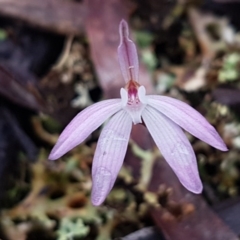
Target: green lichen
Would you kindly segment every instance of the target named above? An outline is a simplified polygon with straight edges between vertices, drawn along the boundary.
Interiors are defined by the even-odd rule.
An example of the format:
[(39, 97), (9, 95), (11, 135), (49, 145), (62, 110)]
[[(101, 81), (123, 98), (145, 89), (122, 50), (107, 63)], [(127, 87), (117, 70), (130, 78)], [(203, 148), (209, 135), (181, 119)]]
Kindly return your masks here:
[(155, 69), (157, 65), (157, 59), (154, 54), (151, 48), (147, 48), (143, 50), (142, 53), (142, 60), (147, 67), (150, 71)]
[(227, 55), (224, 60), (222, 69), (219, 72), (218, 78), (219, 82), (230, 82), (238, 79), (239, 75), (239, 71), (238, 67), (240, 62), (240, 54), (238, 53), (232, 53), (228, 55)]
[(7, 34), (5, 30), (4, 29), (0, 29), (0, 41), (2, 41), (6, 39), (7, 38)]
[(138, 186), (138, 188), (142, 190), (146, 190), (148, 185), (150, 181), (152, 176), (152, 172), (153, 166), (155, 162), (156, 157), (160, 155), (161, 154), (157, 151), (159, 150), (157, 148), (156, 151), (148, 150), (144, 150), (137, 145), (134, 141), (130, 141), (130, 142), (134, 155), (138, 157), (142, 160), (141, 163), (141, 170), (140, 172), (141, 174)]
[(75, 219), (63, 218), (61, 221), (60, 225), (60, 229), (57, 231), (58, 237), (57, 239), (60, 240), (72, 240), (76, 237), (86, 237), (90, 230), (88, 226), (85, 226), (81, 218)]
[(149, 46), (152, 42), (154, 37), (153, 36), (152, 34), (148, 32), (144, 32), (136, 31), (134, 35), (135, 35), (136, 40), (137, 44), (140, 48), (145, 48), (149, 47)]
[(137, 43), (141, 50), (141, 57), (143, 62), (147, 67), (150, 71), (156, 68), (157, 64), (157, 59), (151, 47), (151, 46), (153, 39), (153, 35), (148, 32), (135, 32), (135, 36)]

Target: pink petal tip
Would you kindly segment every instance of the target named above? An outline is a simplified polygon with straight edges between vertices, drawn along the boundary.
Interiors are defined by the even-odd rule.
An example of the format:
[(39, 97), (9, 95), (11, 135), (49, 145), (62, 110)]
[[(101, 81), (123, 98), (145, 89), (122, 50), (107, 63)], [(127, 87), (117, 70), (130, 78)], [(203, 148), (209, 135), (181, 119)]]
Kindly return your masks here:
[(92, 204), (95, 206), (97, 206), (101, 205), (106, 198), (113, 184), (112, 181), (112, 176), (110, 172), (106, 168), (102, 167), (100, 168), (98, 168), (96, 172), (93, 175), (93, 185), (91, 197)]

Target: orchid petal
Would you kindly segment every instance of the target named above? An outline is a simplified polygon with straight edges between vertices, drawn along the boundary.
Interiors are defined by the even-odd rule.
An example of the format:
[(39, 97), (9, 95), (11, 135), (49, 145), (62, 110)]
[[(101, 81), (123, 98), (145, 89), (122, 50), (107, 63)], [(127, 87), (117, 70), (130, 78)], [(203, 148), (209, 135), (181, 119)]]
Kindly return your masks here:
[(93, 186), (92, 193), (92, 197), (91, 197), (93, 205), (100, 205), (105, 199), (108, 194), (112, 188), (115, 181), (122, 165), (126, 152), (132, 126), (132, 121), (126, 111), (122, 110), (116, 114), (112, 117), (104, 128), (99, 138), (96, 150), (93, 161), (92, 172)]
[(225, 144), (213, 126), (197, 111), (187, 104), (176, 99), (164, 96), (156, 96), (152, 95), (148, 97), (148, 104), (166, 116), (181, 127), (196, 137), (214, 147), (223, 151), (227, 151), (228, 150)]
[(57, 159), (73, 148), (78, 145), (82, 142), (95, 130), (106, 120), (115, 113), (121, 109), (121, 99), (112, 99), (110, 100), (105, 100), (90, 106), (79, 113), (67, 126), (61, 134), (56, 144), (49, 155), (49, 160), (53, 160)]
[(160, 150), (163, 156), (171, 167), (179, 179), (182, 184), (189, 190), (195, 193), (201, 193), (202, 189), (202, 184), (199, 176), (197, 164), (195, 155), (193, 150), (187, 138), (180, 127), (173, 122), (165, 116), (150, 106), (147, 106), (143, 112), (142, 116), (145, 123), (149, 131), (157, 146)]
[(129, 31), (127, 22), (123, 19), (120, 23), (119, 29), (120, 37), (120, 44), (118, 48), (118, 55), (120, 66), (122, 73), (124, 79), (126, 83), (131, 80), (138, 81), (139, 68), (138, 57), (136, 47), (134, 43), (129, 38)]

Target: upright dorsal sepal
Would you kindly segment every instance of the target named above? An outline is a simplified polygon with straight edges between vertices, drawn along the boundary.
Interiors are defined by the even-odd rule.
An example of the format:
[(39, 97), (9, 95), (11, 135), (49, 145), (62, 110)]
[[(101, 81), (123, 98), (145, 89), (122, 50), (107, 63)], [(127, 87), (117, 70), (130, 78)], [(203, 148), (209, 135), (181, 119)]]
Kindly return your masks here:
[(129, 39), (129, 31), (127, 22), (123, 19), (120, 23), (119, 27), (120, 39), (120, 43), (118, 49), (118, 57), (123, 77), (127, 84), (130, 80), (137, 81), (138, 83), (139, 65), (137, 51), (136, 47), (132, 40)]

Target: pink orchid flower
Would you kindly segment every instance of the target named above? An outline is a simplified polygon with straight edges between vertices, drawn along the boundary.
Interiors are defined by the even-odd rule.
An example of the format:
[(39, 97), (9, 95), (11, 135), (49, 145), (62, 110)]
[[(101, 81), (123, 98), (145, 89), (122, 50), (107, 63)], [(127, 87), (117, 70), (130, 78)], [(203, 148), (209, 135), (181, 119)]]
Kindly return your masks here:
[(105, 100), (92, 105), (80, 112), (68, 125), (62, 133), (50, 154), (49, 159), (54, 160), (59, 158), (67, 152), (84, 141), (88, 136), (108, 119), (109, 120), (102, 131), (98, 141), (93, 161), (92, 172), (93, 188), (91, 197), (93, 205), (100, 205), (106, 198), (113, 186), (122, 165), (126, 152), (130, 135), (132, 124), (144, 123), (162, 154), (177, 176), (183, 186), (193, 193), (202, 193), (202, 184), (199, 175), (195, 154), (186, 136), (181, 127), (196, 137), (214, 147), (223, 151), (227, 151), (227, 148), (223, 141), (216, 131), (201, 114), (185, 103), (167, 96), (147, 95), (144, 86), (141, 86), (138, 81), (139, 68), (137, 52), (135, 45), (129, 38), (128, 26), (126, 21), (122, 20), (119, 27), (120, 37), (120, 44), (118, 48), (118, 56), (122, 74), (126, 83), (125, 88), (121, 88), (120, 92), (121, 98), (115, 99)]

